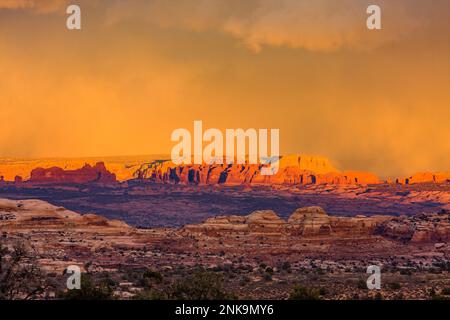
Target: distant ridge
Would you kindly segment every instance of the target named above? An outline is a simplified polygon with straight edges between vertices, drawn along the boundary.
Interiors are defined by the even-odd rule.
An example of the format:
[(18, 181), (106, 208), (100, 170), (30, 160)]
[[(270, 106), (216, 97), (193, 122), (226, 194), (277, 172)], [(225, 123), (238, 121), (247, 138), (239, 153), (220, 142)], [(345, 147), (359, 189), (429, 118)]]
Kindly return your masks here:
[(176, 166), (170, 160), (168, 155), (138, 155), (136, 156), (116, 156), (73, 158), (16, 158), (8, 157), (0, 158), (0, 181), (30, 181), (32, 171), (37, 168), (47, 169), (57, 167), (66, 170), (77, 170), (86, 165), (95, 166), (98, 162), (103, 162), (107, 170), (115, 175), (118, 181), (124, 181), (132, 179), (149, 179), (157, 182), (172, 183), (219, 184), (229, 185), (244, 184), (362, 184), (393, 183), (404, 184), (427, 183), (443, 183), (450, 182), (450, 172), (426, 172), (416, 173), (409, 176), (389, 178), (385, 181), (380, 179), (374, 174), (368, 172), (352, 171), (340, 171), (336, 169), (328, 158), (320, 156), (300, 155), (287, 155), (281, 157), (279, 173), (273, 176), (263, 176), (259, 175), (260, 165), (241, 165), (223, 166), (215, 165), (211, 166), (187, 165)]

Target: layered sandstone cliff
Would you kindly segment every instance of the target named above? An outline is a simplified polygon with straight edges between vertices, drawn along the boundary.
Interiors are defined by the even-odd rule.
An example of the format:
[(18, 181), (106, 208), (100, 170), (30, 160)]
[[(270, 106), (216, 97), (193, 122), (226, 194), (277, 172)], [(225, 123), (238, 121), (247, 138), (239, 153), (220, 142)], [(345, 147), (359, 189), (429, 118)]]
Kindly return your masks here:
[(202, 224), (185, 226), (184, 230), (192, 232), (204, 232), (210, 234), (230, 233), (235, 232), (262, 233), (268, 234), (275, 233), (280, 235), (299, 236), (344, 235), (373, 234), (378, 226), (394, 218), (391, 216), (377, 216), (367, 217), (363, 216), (349, 217), (344, 217), (330, 216), (320, 207), (306, 207), (295, 210), (287, 221), (283, 220), (274, 212), (270, 210), (256, 211), (247, 216), (221, 216), (208, 219)]
[(410, 217), (403, 216), (394, 218), (388, 222), (380, 226), (380, 232), (386, 236), (396, 239), (414, 242), (431, 242), (450, 241), (450, 214), (434, 214), (430, 215), (422, 214)]
[(31, 172), (37, 168), (43, 168), (48, 169), (54, 167), (58, 167), (67, 170), (73, 170), (81, 168), (86, 164), (93, 166), (99, 162), (103, 162), (108, 170), (116, 175), (116, 178), (121, 181), (132, 179), (134, 173), (142, 164), (154, 161), (156, 159), (163, 158), (168, 159), (168, 156), (160, 155), (144, 155), (140, 156), (99, 157), (69, 158), (0, 158), (0, 177), (3, 176), (5, 181), (14, 181), (15, 177), (18, 176), (22, 177), (24, 181), (30, 180)]
[(380, 235), (388, 238), (413, 242), (444, 242), (450, 240), (450, 224), (449, 219), (450, 215), (446, 214), (419, 215), (414, 217), (373, 216), (369, 217), (364, 216), (346, 217), (329, 216), (321, 207), (306, 207), (297, 209), (286, 221), (277, 216), (275, 212), (269, 210), (263, 211), (257, 211), (247, 216), (221, 216), (208, 219), (202, 224), (185, 226), (182, 230), (192, 234), (202, 234), (210, 236), (220, 236), (234, 234), (260, 234), (278, 236), (308, 238), (313, 237), (336, 237), (341, 238)]
[(421, 172), (408, 177), (397, 179), (396, 182), (402, 184), (428, 183), (440, 183), (449, 182), (450, 180), (450, 172), (433, 173), (431, 172)]
[(152, 181), (164, 183), (201, 184), (207, 184), (212, 185), (219, 184), (230, 185), (253, 184), (280, 184), (297, 185), (320, 184), (373, 184), (381, 182), (375, 175), (368, 173), (352, 171), (344, 172), (340, 172), (332, 166), (328, 159), (320, 157), (304, 156), (293, 155), (280, 157), (279, 170), (275, 175), (269, 176), (261, 174), (262, 165), (241, 164), (183, 165), (175, 165), (169, 161), (160, 161), (142, 165), (135, 173), (135, 178), (140, 179), (148, 179)]

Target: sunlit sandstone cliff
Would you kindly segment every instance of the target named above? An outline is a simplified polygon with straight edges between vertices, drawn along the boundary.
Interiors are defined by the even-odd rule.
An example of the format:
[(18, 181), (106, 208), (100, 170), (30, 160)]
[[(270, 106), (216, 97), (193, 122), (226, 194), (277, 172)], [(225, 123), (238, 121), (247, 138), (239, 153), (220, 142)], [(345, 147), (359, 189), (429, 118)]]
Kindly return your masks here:
[(427, 172), (421, 172), (408, 177), (397, 179), (397, 183), (405, 184), (424, 183), (442, 183), (448, 181), (450, 181), (450, 172), (441, 172), (437, 173)]
[(213, 184), (238, 185), (243, 184), (289, 184), (293, 185), (304, 184), (370, 184), (379, 183), (380, 181), (376, 176), (370, 173), (350, 171), (344, 172), (339, 172), (330, 162), (327, 158), (310, 156), (292, 155), (281, 157), (278, 172), (272, 176), (265, 176), (261, 174), (262, 165), (236, 164), (230, 165), (226, 164), (220, 165), (216, 164), (210, 165), (175, 165), (169, 161), (165, 162), (155, 162), (143, 165), (135, 172), (135, 177), (139, 179), (149, 179), (158, 182), (176, 183)]
[[(360, 184), (364, 185), (382, 183), (378, 177), (371, 173), (354, 171), (338, 171), (327, 158), (314, 156), (293, 155), (280, 157), (280, 168), (278, 173), (272, 176), (261, 176), (261, 165), (255, 165), (175, 165), (165, 156), (153, 156), (110, 157), (96, 158), (52, 159), (18, 159), (0, 158), (0, 181), (30, 181), (32, 171), (38, 168), (46, 169), (59, 168), (65, 171), (78, 170), (82, 168), (87, 164), (93, 167), (99, 162), (103, 162), (107, 171), (115, 175), (118, 181), (124, 181), (132, 179), (144, 179), (162, 183), (239, 185), (244, 184), (275, 184), (298, 185), (323, 184), (346, 185)], [(424, 172), (401, 178), (388, 179), (389, 182), (401, 184), (432, 183), (444, 183), (450, 181), (450, 172), (435, 173), (431, 172)]]
[(135, 156), (113, 157), (62, 158), (45, 158), (41, 159), (23, 158), (0, 158), (0, 176), (6, 181), (14, 181), (16, 176), (20, 176), (25, 181), (30, 179), (32, 171), (37, 168), (41, 168), (48, 169), (54, 167), (58, 167), (65, 170), (73, 170), (82, 168), (86, 164), (93, 166), (99, 162), (103, 162), (108, 170), (116, 175), (118, 181), (122, 181), (132, 179), (135, 171), (144, 163), (151, 162), (159, 158), (167, 158), (167, 156), (155, 155), (150, 155), (146, 156)]

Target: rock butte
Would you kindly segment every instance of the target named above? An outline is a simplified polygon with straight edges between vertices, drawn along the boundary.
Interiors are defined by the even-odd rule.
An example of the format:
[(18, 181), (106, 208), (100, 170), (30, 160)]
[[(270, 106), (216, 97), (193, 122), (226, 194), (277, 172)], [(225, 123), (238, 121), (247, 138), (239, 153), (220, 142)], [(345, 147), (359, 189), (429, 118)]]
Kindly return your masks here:
[(116, 178), (115, 174), (109, 172), (106, 168), (103, 162), (100, 162), (93, 166), (86, 164), (81, 169), (71, 170), (64, 170), (58, 167), (53, 167), (48, 169), (38, 168), (32, 170), (30, 180), (31, 182), (40, 183), (80, 183), (78, 184), (87, 183), (103, 183), (107, 184), (116, 182)]

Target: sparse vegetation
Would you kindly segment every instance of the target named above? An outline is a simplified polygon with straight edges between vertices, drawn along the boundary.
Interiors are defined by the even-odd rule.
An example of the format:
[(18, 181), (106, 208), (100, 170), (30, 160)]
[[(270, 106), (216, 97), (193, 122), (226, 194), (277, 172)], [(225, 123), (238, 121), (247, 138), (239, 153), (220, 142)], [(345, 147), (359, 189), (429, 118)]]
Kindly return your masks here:
[(367, 289), (367, 284), (365, 280), (361, 279), (360, 278), (357, 282), (357, 288), (363, 290)]
[(148, 279), (149, 281), (153, 281), (157, 283), (161, 283), (163, 279), (163, 277), (161, 273), (157, 271), (155, 271), (151, 269), (148, 269), (144, 272), (143, 277), (144, 279)]
[(109, 300), (113, 299), (113, 291), (108, 281), (103, 280), (98, 283), (94, 281), (91, 275), (87, 274), (82, 274), (81, 279), (81, 289), (69, 290), (65, 292), (59, 293), (59, 298), (70, 300)]
[(306, 287), (298, 285), (295, 285), (293, 289), (289, 298), (291, 300), (320, 300), (320, 296), (319, 291), (313, 288)]
[(45, 279), (36, 263), (34, 253), (26, 247), (24, 243), (16, 243), (11, 250), (0, 242), (0, 300), (5, 300), (22, 299), (24, 300), (36, 298), (40, 294), (44, 293), (48, 285), (44, 279)]
[(443, 295), (450, 296), (450, 287), (445, 287), (444, 289), (443, 287), (441, 294)]
[(169, 294), (169, 298), (179, 300), (217, 300), (230, 298), (232, 297), (223, 290), (223, 280), (222, 276), (212, 272), (200, 271), (181, 279), (177, 280), (171, 287), (171, 291)]
[(392, 282), (388, 284), (389, 288), (392, 290), (397, 290), (401, 289), (401, 284), (397, 282)]

